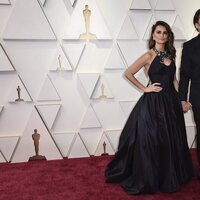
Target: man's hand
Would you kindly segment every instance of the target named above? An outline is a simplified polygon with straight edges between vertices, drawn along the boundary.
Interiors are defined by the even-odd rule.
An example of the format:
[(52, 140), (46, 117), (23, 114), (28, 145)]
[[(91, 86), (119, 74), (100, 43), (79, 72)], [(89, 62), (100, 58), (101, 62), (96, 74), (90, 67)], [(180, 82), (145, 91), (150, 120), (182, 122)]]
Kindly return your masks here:
[(183, 101), (181, 101), (183, 112), (185, 112), (185, 113), (189, 111), (190, 109), (191, 111), (192, 105), (190, 102)]

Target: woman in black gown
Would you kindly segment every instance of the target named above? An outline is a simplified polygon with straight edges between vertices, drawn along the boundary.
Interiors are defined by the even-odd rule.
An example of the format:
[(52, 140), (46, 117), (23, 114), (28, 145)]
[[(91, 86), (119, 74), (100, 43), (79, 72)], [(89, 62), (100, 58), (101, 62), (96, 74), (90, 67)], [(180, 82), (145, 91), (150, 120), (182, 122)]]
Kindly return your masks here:
[[(136, 60), (125, 72), (125, 76), (144, 93), (135, 106), (128, 119), (121, 134), (119, 141), (118, 150), (114, 157), (105, 170), (106, 182), (113, 183), (118, 183), (130, 194), (153, 193), (157, 191), (168, 192), (173, 192), (177, 191), (180, 185), (188, 181), (193, 175), (193, 167), (189, 151), (186, 135), (185, 123), (182, 108), (177, 93), (178, 83), (175, 74), (176, 71), (175, 60), (174, 35), (169, 25), (162, 21), (158, 21), (153, 25), (151, 35), (148, 43), (149, 49), (146, 53)], [(146, 87), (139, 82), (134, 76), (143, 66), (149, 74), (150, 84)]]

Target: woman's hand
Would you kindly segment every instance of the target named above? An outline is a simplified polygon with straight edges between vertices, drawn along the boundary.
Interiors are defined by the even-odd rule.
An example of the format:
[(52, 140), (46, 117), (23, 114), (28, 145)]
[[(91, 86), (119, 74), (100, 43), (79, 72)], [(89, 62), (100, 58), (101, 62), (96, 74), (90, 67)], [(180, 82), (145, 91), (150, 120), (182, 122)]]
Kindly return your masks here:
[(144, 88), (144, 92), (146, 93), (155, 92), (159, 92), (163, 89), (162, 88), (160, 83), (155, 83), (151, 84)]

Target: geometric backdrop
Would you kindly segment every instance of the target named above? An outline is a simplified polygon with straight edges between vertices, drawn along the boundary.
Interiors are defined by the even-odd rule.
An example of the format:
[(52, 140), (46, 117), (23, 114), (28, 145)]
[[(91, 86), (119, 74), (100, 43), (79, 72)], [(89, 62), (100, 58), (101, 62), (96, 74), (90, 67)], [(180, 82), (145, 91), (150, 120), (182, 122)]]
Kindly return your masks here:
[[(60, 0), (0, 0), (0, 126), (0, 162), (27, 162), (35, 153), (32, 135), (36, 128), (40, 134), (39, 147), (39, 154), (44, 156), (49, 160), (67, 158), (98, 156), (105, 152), (113, 155), (117, 148), (119, 136), (126, 120), (137, 101), (142, 94), (123, 77), (124, 70), (139, 56), (146, 51), (146, 44), (152, 24), (158, 20), (163, 20), (169, 23), (175, 35), (175, 43), (177, 51), (177, 77), (179, 72), (182, 43), (197, 35), (192, 23), (192, 19), (195, 12), (199, 7), (199, 0), (188, 1), (184, 0)], [(190, 111), (185, 116), (189, 147), (194, 147), (195, 128), (191, 113)], [(87, 4), (90, 12), (89, 31), (96, 36), (96, 40), (85, 40), (78, 37), (86, 31), (83, 11)], [(144, 72), (140, 71), (135, 75), (143, 84), (147, 84), (148, 80)], [(20, 97), (24, 101), (15, 101)]]

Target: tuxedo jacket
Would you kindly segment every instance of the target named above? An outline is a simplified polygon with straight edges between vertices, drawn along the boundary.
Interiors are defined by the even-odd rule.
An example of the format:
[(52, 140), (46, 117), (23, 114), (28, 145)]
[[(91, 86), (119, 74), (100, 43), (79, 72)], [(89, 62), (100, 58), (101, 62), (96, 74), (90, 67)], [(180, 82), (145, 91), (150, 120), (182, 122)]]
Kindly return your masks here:
[[(192, 39), (184, 43), (183, 46), (180, 71), (179, 92), (179, 96), (181, 101), (187, 101), (188, 93), (189, 91), (189, 100), (192, 104), (193, 105), (200, 105), (200, 33), (199, 35)], [(189, 82), (190, 84), (190, 89), (189, 86)]]

